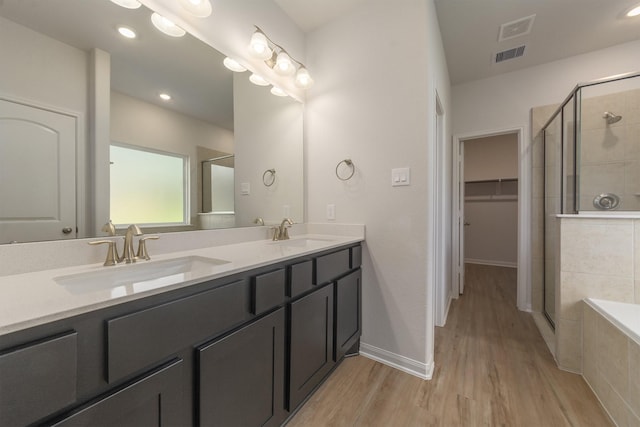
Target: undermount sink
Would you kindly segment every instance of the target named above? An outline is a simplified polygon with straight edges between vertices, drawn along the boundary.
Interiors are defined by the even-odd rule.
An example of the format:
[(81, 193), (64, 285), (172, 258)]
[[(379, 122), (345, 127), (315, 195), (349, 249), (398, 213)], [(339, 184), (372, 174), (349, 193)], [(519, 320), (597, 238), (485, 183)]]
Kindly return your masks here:
[(113, 267), (106, 267), (98, 271), (88, 272), (54, 278), (54, 281), (73, 294), (81, 294), (103, 290), (110, 290), (113, 297), (129, 295), (179, 283), (213, 274), (218, 266), (229, 263), (229, 261), (219, 259), (196, 256), (189, 256), (181, 258), (158, 261), (139, 261), (135, 264), (121, 265)]

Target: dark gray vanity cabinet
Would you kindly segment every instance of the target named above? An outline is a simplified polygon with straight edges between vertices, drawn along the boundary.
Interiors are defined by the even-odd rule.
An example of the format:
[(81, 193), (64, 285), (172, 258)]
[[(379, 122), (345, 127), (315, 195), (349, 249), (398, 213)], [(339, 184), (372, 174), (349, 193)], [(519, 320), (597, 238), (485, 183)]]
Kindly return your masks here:
[(77, 315), (0, 336), (0, 426), (52, 425), (57, 426), (268, 426), (281, 426), (326, 378), (348, 351), (357, 351), (361, 327), (361, 304), (360, 245), (351, 245), (283, 261)]
[(184, 424), (184, 407), (181, 396), (182, 360), (176, 359), (156, 369), (142, 377), (124, 385), (78, 408), (67, 414), (62, 419), (46, 424), (58, 427), (90, 426), (94, 427), (103, 426), (107, 427), (178, 426)]
[(334, 366), (333, 353), (334, 329), (334, 296), (333, 285), (329, 284), (307, 295), (292, 303), (290, 307), (290, 369), (289, 392), (289, 409), (294, 410), (315, 388), (324, 378)]
[(361, 334), (361, 270), (359, 269), (336, 281), (335, 286), (335, 344), (334, 359), (338, 361), (357, 343)]
[(198, 386), (198, 417), (200, 426), (214, 426), (237, 427), (254, 426), (279, 426), (285, 418), (284, 397), (285, 360), (285, 309), (281, 308), (227, 336), (199, 348), (197, 352)]

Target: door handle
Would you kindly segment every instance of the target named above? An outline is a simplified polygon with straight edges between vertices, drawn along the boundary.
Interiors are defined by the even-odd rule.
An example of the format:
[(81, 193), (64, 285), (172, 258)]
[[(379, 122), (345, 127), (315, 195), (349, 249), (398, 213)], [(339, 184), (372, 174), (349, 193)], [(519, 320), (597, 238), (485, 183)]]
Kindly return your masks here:
[(62, 229), (62, 232), (65, 234), (69, 234), (74, 230), (70, 227), (66, 227)]
[(465, 226), (469, 226), (472, 225), (468, 222), (464, 222), (463, 225)]

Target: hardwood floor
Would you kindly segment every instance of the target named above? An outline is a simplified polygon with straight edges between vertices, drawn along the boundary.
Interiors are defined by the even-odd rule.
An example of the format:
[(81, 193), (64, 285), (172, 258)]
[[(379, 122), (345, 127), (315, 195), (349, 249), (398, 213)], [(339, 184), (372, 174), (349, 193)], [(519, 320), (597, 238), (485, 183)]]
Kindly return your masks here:
[(535, 427), (568, 426), (609, 426), (613, 425), (581, 376), (559, 370), (538, 331), (530, 314), (518, 311), (516, 307), (516, 269), (468, 264), (466, 272), (465, 294), (452, 303), (446, 327), (436, 329), (435, 371), (432, 381), (425, 381), (361, 356), (346, 359), (334, 373), (289, 423), (288, 427), (309, 426), (530, 426)]

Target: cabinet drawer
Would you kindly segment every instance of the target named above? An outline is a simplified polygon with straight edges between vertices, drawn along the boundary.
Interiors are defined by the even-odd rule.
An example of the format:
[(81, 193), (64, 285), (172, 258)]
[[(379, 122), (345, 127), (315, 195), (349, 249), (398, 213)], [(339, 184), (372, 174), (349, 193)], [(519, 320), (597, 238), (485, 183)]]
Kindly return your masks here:
[(111, 382), (155, 363), (194, 343), (216, 335), (249, 318), (249, 287), (245, 280), (241, 280), (214, 289), (164, 304), (107, 321), (107, 380)]
[(315, 260), (315, 269), (316, 279), (315, 284), (322, 284), (328, 282), (349, 271), (350, 267), (350, 249), (345, 249), (336, 252), (318, 257)]
[(259, 314), (283, 303), (285, 299), (285, 270), (282, 268), (275, 271), (263, 274), (253, 277), (252, 284), (252, 310), (253, 314)]
[(362, 247), (360, 246), (356, 246), (351, 248), (351, 262), (350, 267), (351, 269), (355, 269), (361, 266), (362, 262)]
[(77, 332), (71, 332), (64, 335), (51, 338), (41, 342), (15, 349), (0, 355), (0, 425), (7, 426), (27, 425), (56, 411), (76, 401), (77, 365)]
[(289, 280), (288, 294), (290, 297), (294, 297), (313, 288), (313, 262), (310, 260), (288, 266), (290, 282)]

